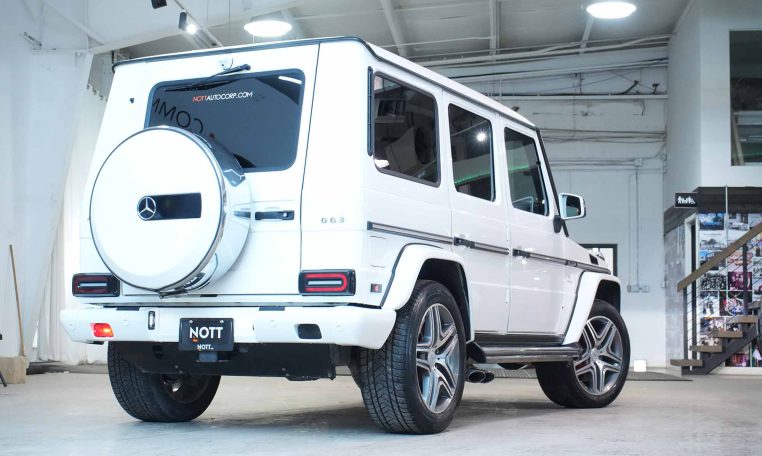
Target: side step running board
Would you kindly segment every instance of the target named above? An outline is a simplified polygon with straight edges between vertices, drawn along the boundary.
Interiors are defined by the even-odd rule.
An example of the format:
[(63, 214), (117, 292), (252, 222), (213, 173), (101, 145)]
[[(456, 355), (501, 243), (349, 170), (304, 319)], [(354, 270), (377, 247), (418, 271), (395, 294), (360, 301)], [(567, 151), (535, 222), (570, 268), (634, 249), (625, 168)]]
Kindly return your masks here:
[(539, 362), (549, 362), (570, 361), (580, 357), (582, 354), (582, 347), (577, 343), (571, 345), (543, 347), (513, 346), (483, 346), (479, 347), (483, 353), (485, 363), (514, 363), (525, 364)]

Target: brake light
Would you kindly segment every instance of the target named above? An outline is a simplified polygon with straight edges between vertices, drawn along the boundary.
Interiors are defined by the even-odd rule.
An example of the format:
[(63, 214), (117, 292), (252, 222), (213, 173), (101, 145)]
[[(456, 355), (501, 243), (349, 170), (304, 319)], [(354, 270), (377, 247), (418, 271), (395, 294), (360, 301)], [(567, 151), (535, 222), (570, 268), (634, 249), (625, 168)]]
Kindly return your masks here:
[(329, 271), (305, 271), (300, 274), (299, 279), (299, 290), (301, 294), (326, 295), (354, 295), (355, 289), (355, 276), (354, 271), (350, 270), (342, 271), (331, 270)]
[(77, 297), (115, 297), (120, 295), (120, 282), (116, 277), (110, 274), (101, 274), (81, 273), (73, 275), (72, 284), (72, 294)]
[(114, 334), (110, 324), (106, 323), (92, 323), (91, 326), (93, 331), (93, 335), (96, 337), (105, 338), (109, 338), (114, 336)]

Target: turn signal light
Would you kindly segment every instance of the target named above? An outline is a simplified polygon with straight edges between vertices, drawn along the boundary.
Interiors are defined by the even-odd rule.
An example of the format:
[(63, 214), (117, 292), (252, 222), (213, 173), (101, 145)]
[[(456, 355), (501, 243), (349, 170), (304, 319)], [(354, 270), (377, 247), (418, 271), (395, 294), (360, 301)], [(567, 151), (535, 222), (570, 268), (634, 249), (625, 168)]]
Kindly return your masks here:
[(299, 277), (299, 290), (301, 294), (308, 295), (354, 295), (355, 291), (355, 273), (351, 270), (326, 270), (322, 271), (303, 271)]
[(114, 334), (110, 324), (106, 323), (92, 323), (91, 326), (93, 331), (93, 335), (96, 337), (105, 338), (109, 338), (114, 336)]
[(73, 275), (72, 284), (72, 294), (76, 297), (115, 297), (120, 295), (120, 282), (116, 277), (110, 274), (103, 274), (81, 273)]

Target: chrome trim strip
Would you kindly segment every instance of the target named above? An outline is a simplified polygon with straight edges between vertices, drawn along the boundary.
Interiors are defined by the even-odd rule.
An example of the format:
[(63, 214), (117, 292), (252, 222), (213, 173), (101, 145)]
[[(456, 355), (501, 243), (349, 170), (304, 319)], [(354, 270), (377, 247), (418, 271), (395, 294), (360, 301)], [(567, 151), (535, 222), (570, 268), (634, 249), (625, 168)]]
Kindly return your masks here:
[(423, 232), (415, 230), (399, 227), (372, 222), (368, 221), (367, 224), (367, 229), (370, 231), (382, 232), (383, 233), (403, 236), (426, 241), (450, 244), (453, 242), (450, 237), (431, 233)]
[(607, 274), (611, 274), (611, 271), (603, 267), (561, 258), (522, 250), (514, 249), (513, 252), (513, 256), (555, 263), (580, 269), (587, 271), (602, 273)]

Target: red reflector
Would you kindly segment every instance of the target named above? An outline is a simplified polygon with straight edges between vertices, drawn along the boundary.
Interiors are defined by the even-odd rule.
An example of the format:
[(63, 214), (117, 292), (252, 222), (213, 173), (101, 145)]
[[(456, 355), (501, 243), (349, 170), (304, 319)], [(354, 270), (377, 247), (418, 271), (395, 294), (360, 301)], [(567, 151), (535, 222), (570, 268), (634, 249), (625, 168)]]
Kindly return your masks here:
[(110, 324), (106, 323), (92, 323), (91, 326), (93, 330), (94, 337), (101, 337), (105, 338), (114, 336), (114, 334)]

